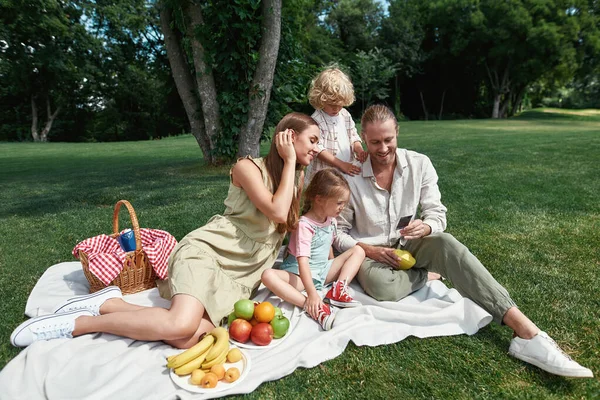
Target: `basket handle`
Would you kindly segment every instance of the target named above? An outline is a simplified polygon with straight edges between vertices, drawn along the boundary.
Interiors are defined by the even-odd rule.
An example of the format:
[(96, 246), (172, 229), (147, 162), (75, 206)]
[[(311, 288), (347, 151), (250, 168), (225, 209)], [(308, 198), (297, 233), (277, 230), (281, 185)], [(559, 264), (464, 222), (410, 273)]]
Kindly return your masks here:
[(139, 225), (137, 217), (135, 212), (131, 204), (126, 200), (119, 200), (116, 204), (114, 209), (113, 218), (113, 231), (115, 235), (119, 235), (119, 225), (118, 220), (119, 212), (121, 205), (125, 205), (129, 213), (133, 228), (136, 245), (136, 251), (142, 248), (141, 237)]

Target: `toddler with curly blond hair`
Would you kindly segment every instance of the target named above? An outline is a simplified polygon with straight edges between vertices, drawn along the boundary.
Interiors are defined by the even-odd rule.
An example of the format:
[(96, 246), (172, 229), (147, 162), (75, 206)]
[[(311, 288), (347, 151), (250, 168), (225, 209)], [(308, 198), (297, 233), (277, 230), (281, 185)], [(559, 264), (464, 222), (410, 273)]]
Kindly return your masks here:
[(326, 68), (313, 79), (308, 95), (310, 104), (315, 108), (312, 118), (318, 123), (321, 133), (321, 139), (319, 143), (319, 154), (308, 167), (306, 173), (307, 184), (315, 173), (325, 168), (334, 167), (346, 174), (355, 175), (362, 171), (356, 160), (362, 163), (366, 160), (367, 154), (363, 149), (361, 140), (358, 134), (353, 120), (349, 112), (344, 108), (352, 104), (355, 100), (353, 85), (347, 75), (337, 67), (331, 66)]

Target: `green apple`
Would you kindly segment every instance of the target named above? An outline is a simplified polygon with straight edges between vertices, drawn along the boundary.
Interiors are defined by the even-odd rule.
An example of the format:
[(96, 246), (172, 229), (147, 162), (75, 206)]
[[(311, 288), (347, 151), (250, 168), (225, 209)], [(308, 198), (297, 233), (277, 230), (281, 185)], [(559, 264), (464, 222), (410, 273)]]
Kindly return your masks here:
[(234, 312), (236, 317), (239, 318), (244, 319), (248, 321), (253, 318), (254, 312), (254, 308), (255, 306), (253, 301), (248, 299), (243, 299), (237, 301), (234, 305)]
[(228, 326), (230, 327), (232, 323), (237, 317), (235, 313), (236, 312), (231, 312), (228, 317)]
[(273, 316), (277, 316), (279, 315), (283, 316), (283, 314), (281, 308), (277, 307), (274, 307), (275, 311), (275, 315)]
[(278, 339), (286, 335), (290, 325), (290, 321), (282, 315), (276, 315), (270, 323), (273, 329), (273, 338)]
[(399, 269), (406, 270), (412, 268), (416, 262), (415, 258), (411, 255), (411, 253), (406, 250), (395, 249), (394, 251), (399, 258), (398, 265)]

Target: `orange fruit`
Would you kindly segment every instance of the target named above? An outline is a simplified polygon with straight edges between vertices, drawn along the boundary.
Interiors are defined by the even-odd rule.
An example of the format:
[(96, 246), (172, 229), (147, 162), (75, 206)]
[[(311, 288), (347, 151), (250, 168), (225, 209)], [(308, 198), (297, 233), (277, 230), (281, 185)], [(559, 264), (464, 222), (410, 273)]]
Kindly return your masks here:
[(227, 370), (225, 374), (224, 380), (229, 383), (231, 383), (237, 380), (240, 376), (240, 372), (238, 368), (234, 367), (232, 367)]
[(275, 307), (271, 303), (267, 302), (263, 302), (255, 306), (254, 317), (258, 322), (263, 322), (268, 323), (274, 318), (275, 314)]
[(218, 376), (211, 372), (205, 374), (202, 378), (201, 382), (201, 386), (204, 388), (215, 388), (218, 382)]
[(219, 380), (223, 379), (223, 378), (225, 374), (225, 369), (223, 365), (224, 364), (218, 364), (211, 367), (210, 372), (215, 374)]

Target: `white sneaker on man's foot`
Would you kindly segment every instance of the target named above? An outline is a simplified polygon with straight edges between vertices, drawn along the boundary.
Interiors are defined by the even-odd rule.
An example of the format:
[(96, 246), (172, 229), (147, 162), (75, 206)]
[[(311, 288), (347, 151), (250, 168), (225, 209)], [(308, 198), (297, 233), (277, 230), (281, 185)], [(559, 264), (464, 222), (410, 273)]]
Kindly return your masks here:
[(81, 309), (85, 309), (91, 312), (95, 315), (100, 315), (99, 309), (105, 301), (114, 298), (122, 298), (122, 293), (119, 287), (115, 286), (110, 286), (91, 294), (77, 296), (70, 298), (60, 305), (55, 308), (53, 312), (56, 314)]
[(536, 366), (552, 374), (569, 377), (594, 377), (591, 370), (582, 366), (572, 359), (562, 351), (555, 341), (544, 332), (540, 331), (537, 335), (530, 339), (523, 339), (519, 337), (512, 338), (508, 353), (512, 356), (526, 362)]
[(11, 344), (16, 347), (26, 347), (38, 340), (47, 340), (59, 338), (73, 338), (72, 333), (75, 327), (75, 319), (81, 316), (93, 316), (93, 313), (88, 310), (75, 310), (73, 311), (56, 314), (51, 314), (32, 318), (19, 325), (13, 332), (10, 337)]

